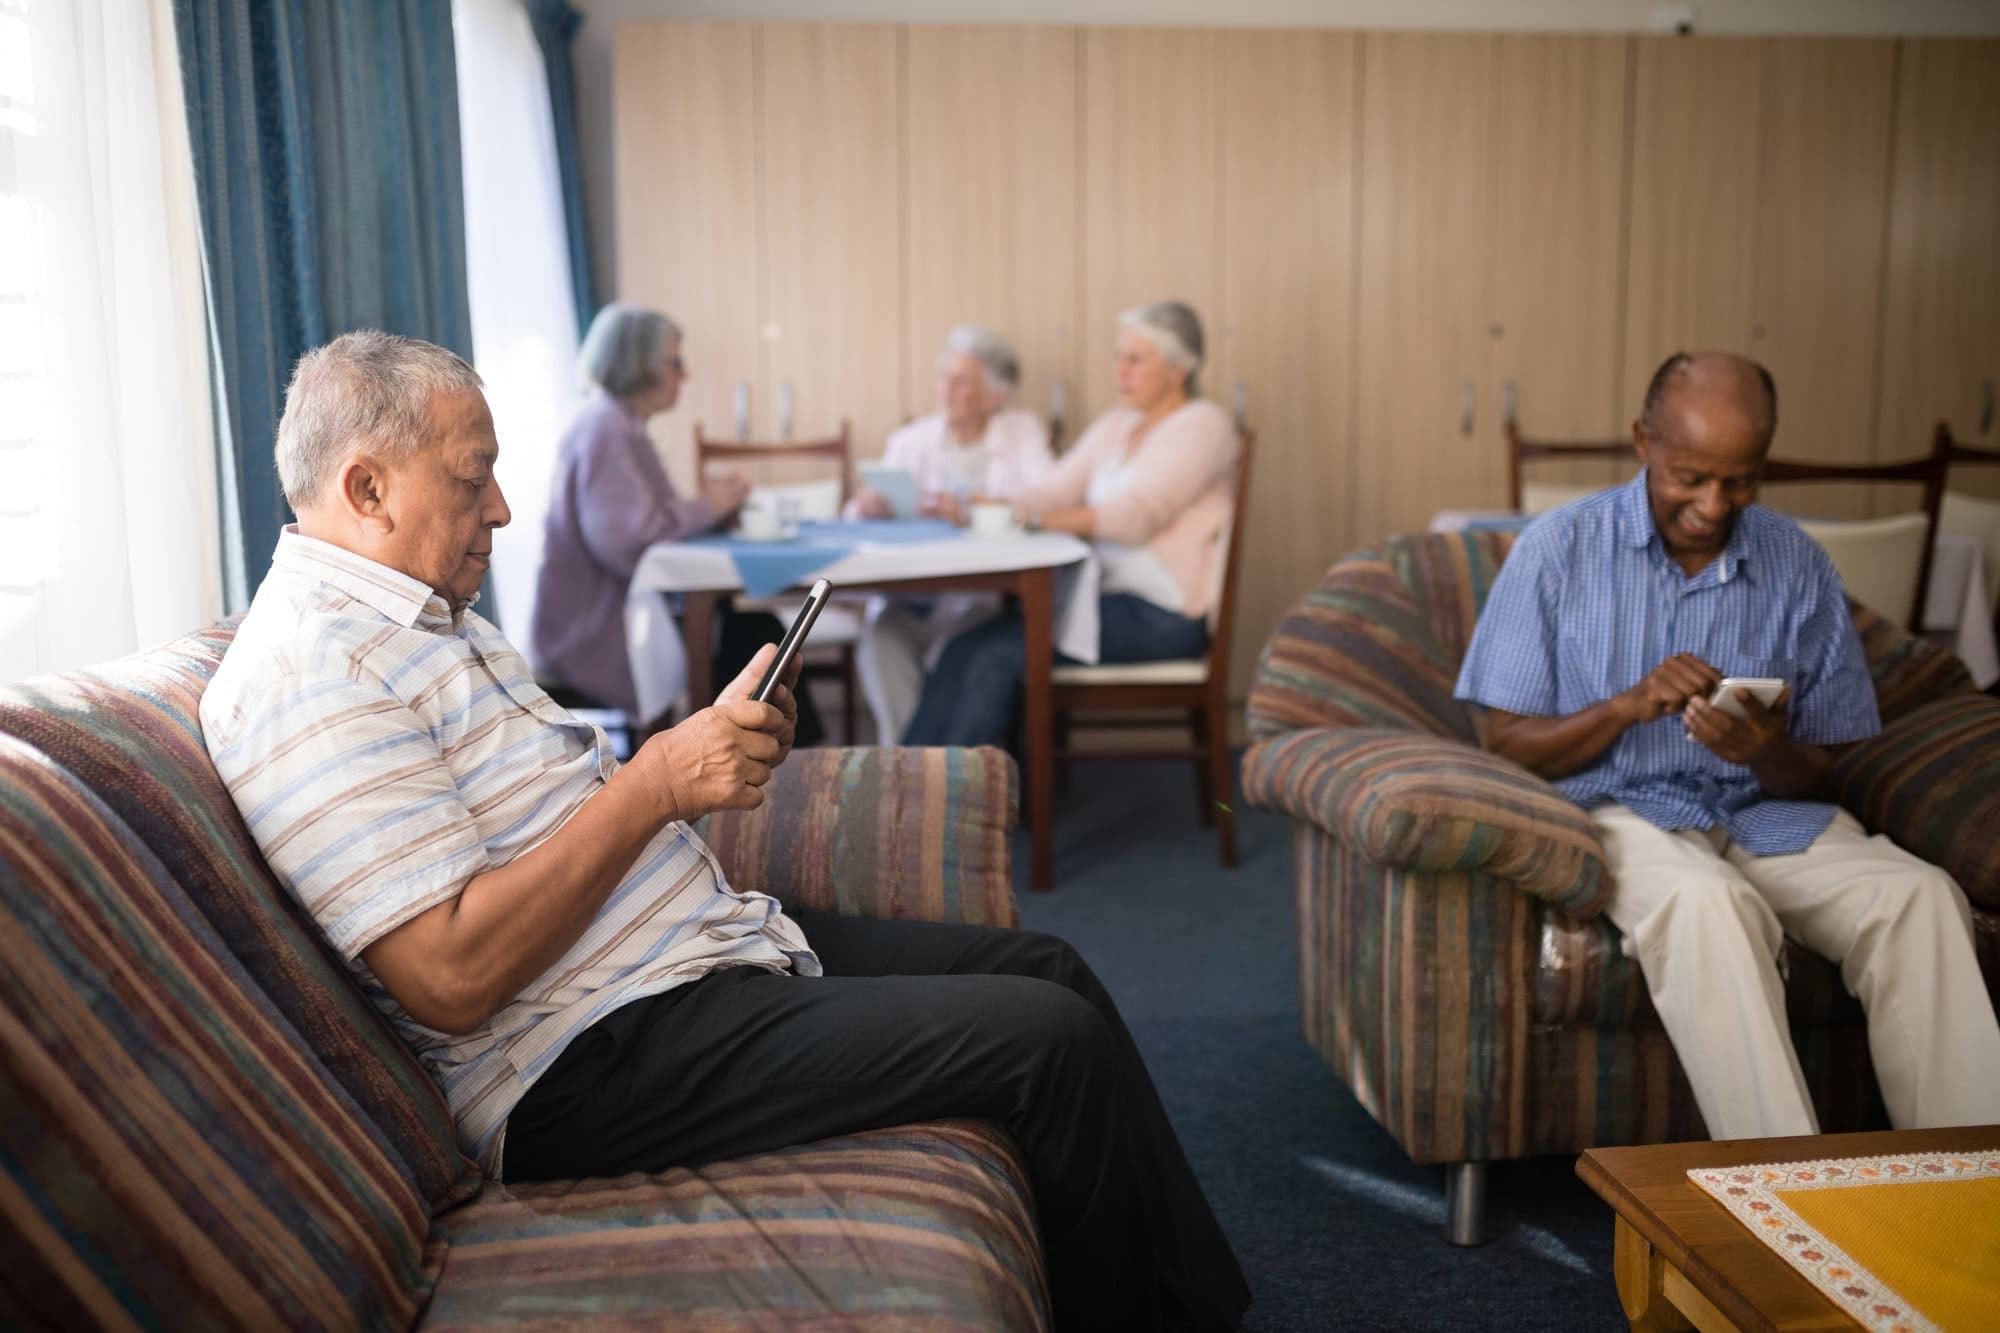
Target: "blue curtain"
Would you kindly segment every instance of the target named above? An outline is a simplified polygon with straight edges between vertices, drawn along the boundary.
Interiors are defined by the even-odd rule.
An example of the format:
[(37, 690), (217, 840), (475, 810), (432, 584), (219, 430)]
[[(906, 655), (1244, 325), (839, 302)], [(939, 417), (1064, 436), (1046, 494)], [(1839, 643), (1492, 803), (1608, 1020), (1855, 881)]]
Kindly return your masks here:
[(196, 178), (218, 387), (227, 597), (239, 609), (264, 576), (282, 524), (291, 520), (273, 466), (273, 442), (290, 368), (303, 352), (350, 328), (375, 327), (441, 344), (469, 358), (472, 350), (466, 278), (456, 78), (450, 0), (174, 0), (174, 14)]
[(586, 201), (583, 188), (576, 118), (572, 44), (584, 17), (566, 0), (528, 0), (528, 16), (545, 61), (568, 239), (572, 288), (576, 305), (579, 337), (586, 331), (597, 310), (594, 287)]

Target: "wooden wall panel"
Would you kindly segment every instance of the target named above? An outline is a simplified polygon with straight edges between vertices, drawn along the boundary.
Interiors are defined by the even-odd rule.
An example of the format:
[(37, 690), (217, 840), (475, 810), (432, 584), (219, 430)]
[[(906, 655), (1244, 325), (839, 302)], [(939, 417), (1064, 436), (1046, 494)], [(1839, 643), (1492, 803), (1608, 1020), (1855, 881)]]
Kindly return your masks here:
[(1622, 401), (1637, 407), (1655, 367), (1675, 350), (1726, 349), (1746, 352), (1751, 332), (1760, 163), (1758, 132), (1763, 66), (1760, 44), (1752, 40), (1641, 37), (1637, 44)]
[[(1078, 91), (1079, 31), (1069, 27), (947, 27), (908, 28), (905, 96), (906, 300), (902, 331), (903, 413), (919, 416), (935, 409), (935, 355), (945, 333), (958, 322), (984, 323), (1010, 338), (1022, 357), (1023, 382), (1015, 404), (1046, 415), (1057, 381), (1074, 397), (1079, 384), (1080, 254)], [(881, 440), (858, 441), (862, 456), (880, 452)]]
[[(1494, 39), (1485, 36), (1369, 34), (1362, 41), (1363, 87), (1358, 305), (1355, 538), (1364, 545), (1397, 533), (1422, 531), (1436, 509), (1479, 507), (1495, 501), (1490, 480), (1499, 470), (1490, 443), (1479, 435), (1476, 397), (1484, 366), (1491, 224), (1485, 145), (1491, 102)], [(1466, 396), (1475, 398), (1469, 422), (1463, 411)]]
[(1340, 556), (1353, 547), (1354, 275), (1352, 269), (1358, 112), (1358, 40), (1347, 33), (1230, 33), (1223, 50), (1224, 129), (1221, 300), (1211, 327), (1210, 396), (1229, 405), (1237, 382), (1244, 386), (1248, 422), (1258, 432), (1231, 679), (1247, 691), (1257, 654), (1270, 629)]
[(732, 433), (733, 383), (758, 374), (757, 156), (754, 29), (739, 24), (622, 24), (614, 53), (615, 146), (619, 290), (612, 296), (663, 310), (685, 329), (683, 352), (691, 372), (676, 409), (653, 420), (651, 428), (677, 486), (693, 485), (692, 427), (699, 420), (712, 432)]
[[(1962, 439), (1976, 437), (1991, 394), (2000, 393), (2000, 41), (1910, 41), (1901, 42), (1881, 377), (1880, 437), (1900, 453), (1925, 448), (1936, 421), (1946, 418)], [(2000, 468), (1961, 468), (1950, 479), (1951, 488), (2000, 497)]]
[(1083, 324), (1079, 336), (1084, 373), (1079, 427), (1114, 403), (1114, 320), (1119, 311), (1152, 299), (1179, 299), (1193, 306), (1207, 325), (1214, 320), (1220, 268), (1219, 145), (1224, 112), (1218, 93), (1219, 34), (1190, 30), (1088, 29), (1084, 36), (1084, 115)]
[(863, 456), (902, 418), (902, 369), (901, 31), (892, 25), (774, 24), (760, 27), (761, 229), (765, 238), (764, 329), (767, 390), (760, 405), (760, 423), (773, 423), (775, 402), (787, 383), (794, 387), (795, 436), (824, 436), (848, 418)]
[[(1481, 485), (1502, 504), (1506, 489), (1503, 419), (1510, 384), (1524, 433), (1542, 439), (1618, 439), (1627, 435), (1633, 410), (1619, 395), (1631, 41), (1623, 37), (1508, 36), (1497, 39), (1491, 140), (1493, 274), (1488, 388), (1482, 395)], [(1623, 464), (1595, 461), (1531, 466), (1529, 480), (1576, 486), (1608, 485), (1636, 470)]]
[[(1770, 368), (1780, 392), (1781, 416), (1775, 451), (1785, 456), (1857, 461), (1909, 457), (1921, 452), (1918, 444), (1879, 440), (1874, 429), (1893, 116), (1894, 42), (1841, 39), (1764, 42), (1763, 144), (1751, 342), (1743, 349)], [(1770, 490), (1765, 499), (1774, 507), (1817, 514), (1855, 517), (1906, 510), (1921, 500), (1912, 487), (1817, 486)]]

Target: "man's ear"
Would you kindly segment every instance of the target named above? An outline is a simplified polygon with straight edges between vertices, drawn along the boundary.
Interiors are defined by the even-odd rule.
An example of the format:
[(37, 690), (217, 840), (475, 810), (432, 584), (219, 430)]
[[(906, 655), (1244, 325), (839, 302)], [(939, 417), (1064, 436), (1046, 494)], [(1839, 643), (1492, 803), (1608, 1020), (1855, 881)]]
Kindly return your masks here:
[(1649, 436), (1643, 418), (1637, 418), (1632, 424), (1632, 433), (1634, 450), (1642, 466), (1649, 464)]
[(367, 453), (351, 456), (341, 464), (336, 473), (337, 499), (342, 508), (355, 523), (387, 533), (393, 529), (393, 519), (388, 509), (389, 474), (381, 460)]

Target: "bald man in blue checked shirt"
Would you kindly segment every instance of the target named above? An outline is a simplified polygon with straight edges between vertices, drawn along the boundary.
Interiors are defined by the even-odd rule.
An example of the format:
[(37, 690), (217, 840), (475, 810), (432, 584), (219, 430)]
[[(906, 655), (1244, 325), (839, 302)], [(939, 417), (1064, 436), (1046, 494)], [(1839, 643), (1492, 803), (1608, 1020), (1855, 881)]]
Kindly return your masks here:
[[(1947, 874), (1864, 829), (1827, 799), (1828, 776), (1839, 749), (1880, 731), (1874, 692), (1840, 581), (1824, 551), (1792, 522), (1753, 503), (1776, 426), (1776, 391), (1765, 368), (1732, 354), (1675, 354), (1656, 371), (1634, 431), (1639, 477), (1545, 515), (1525, 530), (1496, 580), (1461, 672), (1456, 696), (1489, 709), (1488, 747), (1549, 779), (1592, 813), (1616, 882), (1607, 912), (1624, 934), (1716, 1138), (1816, 1134), (1816, 1119), (1789, 1035), (1777, 956), (1785, 934), (1834, 962), (1868, 1013), (1871, 1050), (1887, 1110), (1897, 1128), (2000, 1122), (2000, 1034), (1975, 961), (1967, 900)], [(1780, 677), (1787, 688), (1768, 709), (1743, 693), (1740, 720), (1709, 701), (1724, 677)]]

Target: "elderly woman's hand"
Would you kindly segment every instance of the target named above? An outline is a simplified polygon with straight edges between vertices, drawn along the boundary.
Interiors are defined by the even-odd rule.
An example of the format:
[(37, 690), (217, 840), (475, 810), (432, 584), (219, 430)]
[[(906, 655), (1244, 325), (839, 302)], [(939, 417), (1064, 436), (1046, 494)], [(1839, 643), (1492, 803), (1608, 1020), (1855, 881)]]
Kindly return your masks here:
[(940, 493), (925, 499), (919, 510), (926, 517), (944, 519), (960, 526), (966, 526), (970, 520), (969, 506), (950, 493)]
[(894, 510), (890, 501), (878, 491), (864, 486), (857, 491), (853, 501), (855, 513), (860, 517), (866, 519), (887, 519), (894, 516)]
[(726, 519), (742, 507), (750, 493), (751, 483), (747, 477), (737, 471), (709, 477), (701, 487), (701, 493), (722, 519)]

